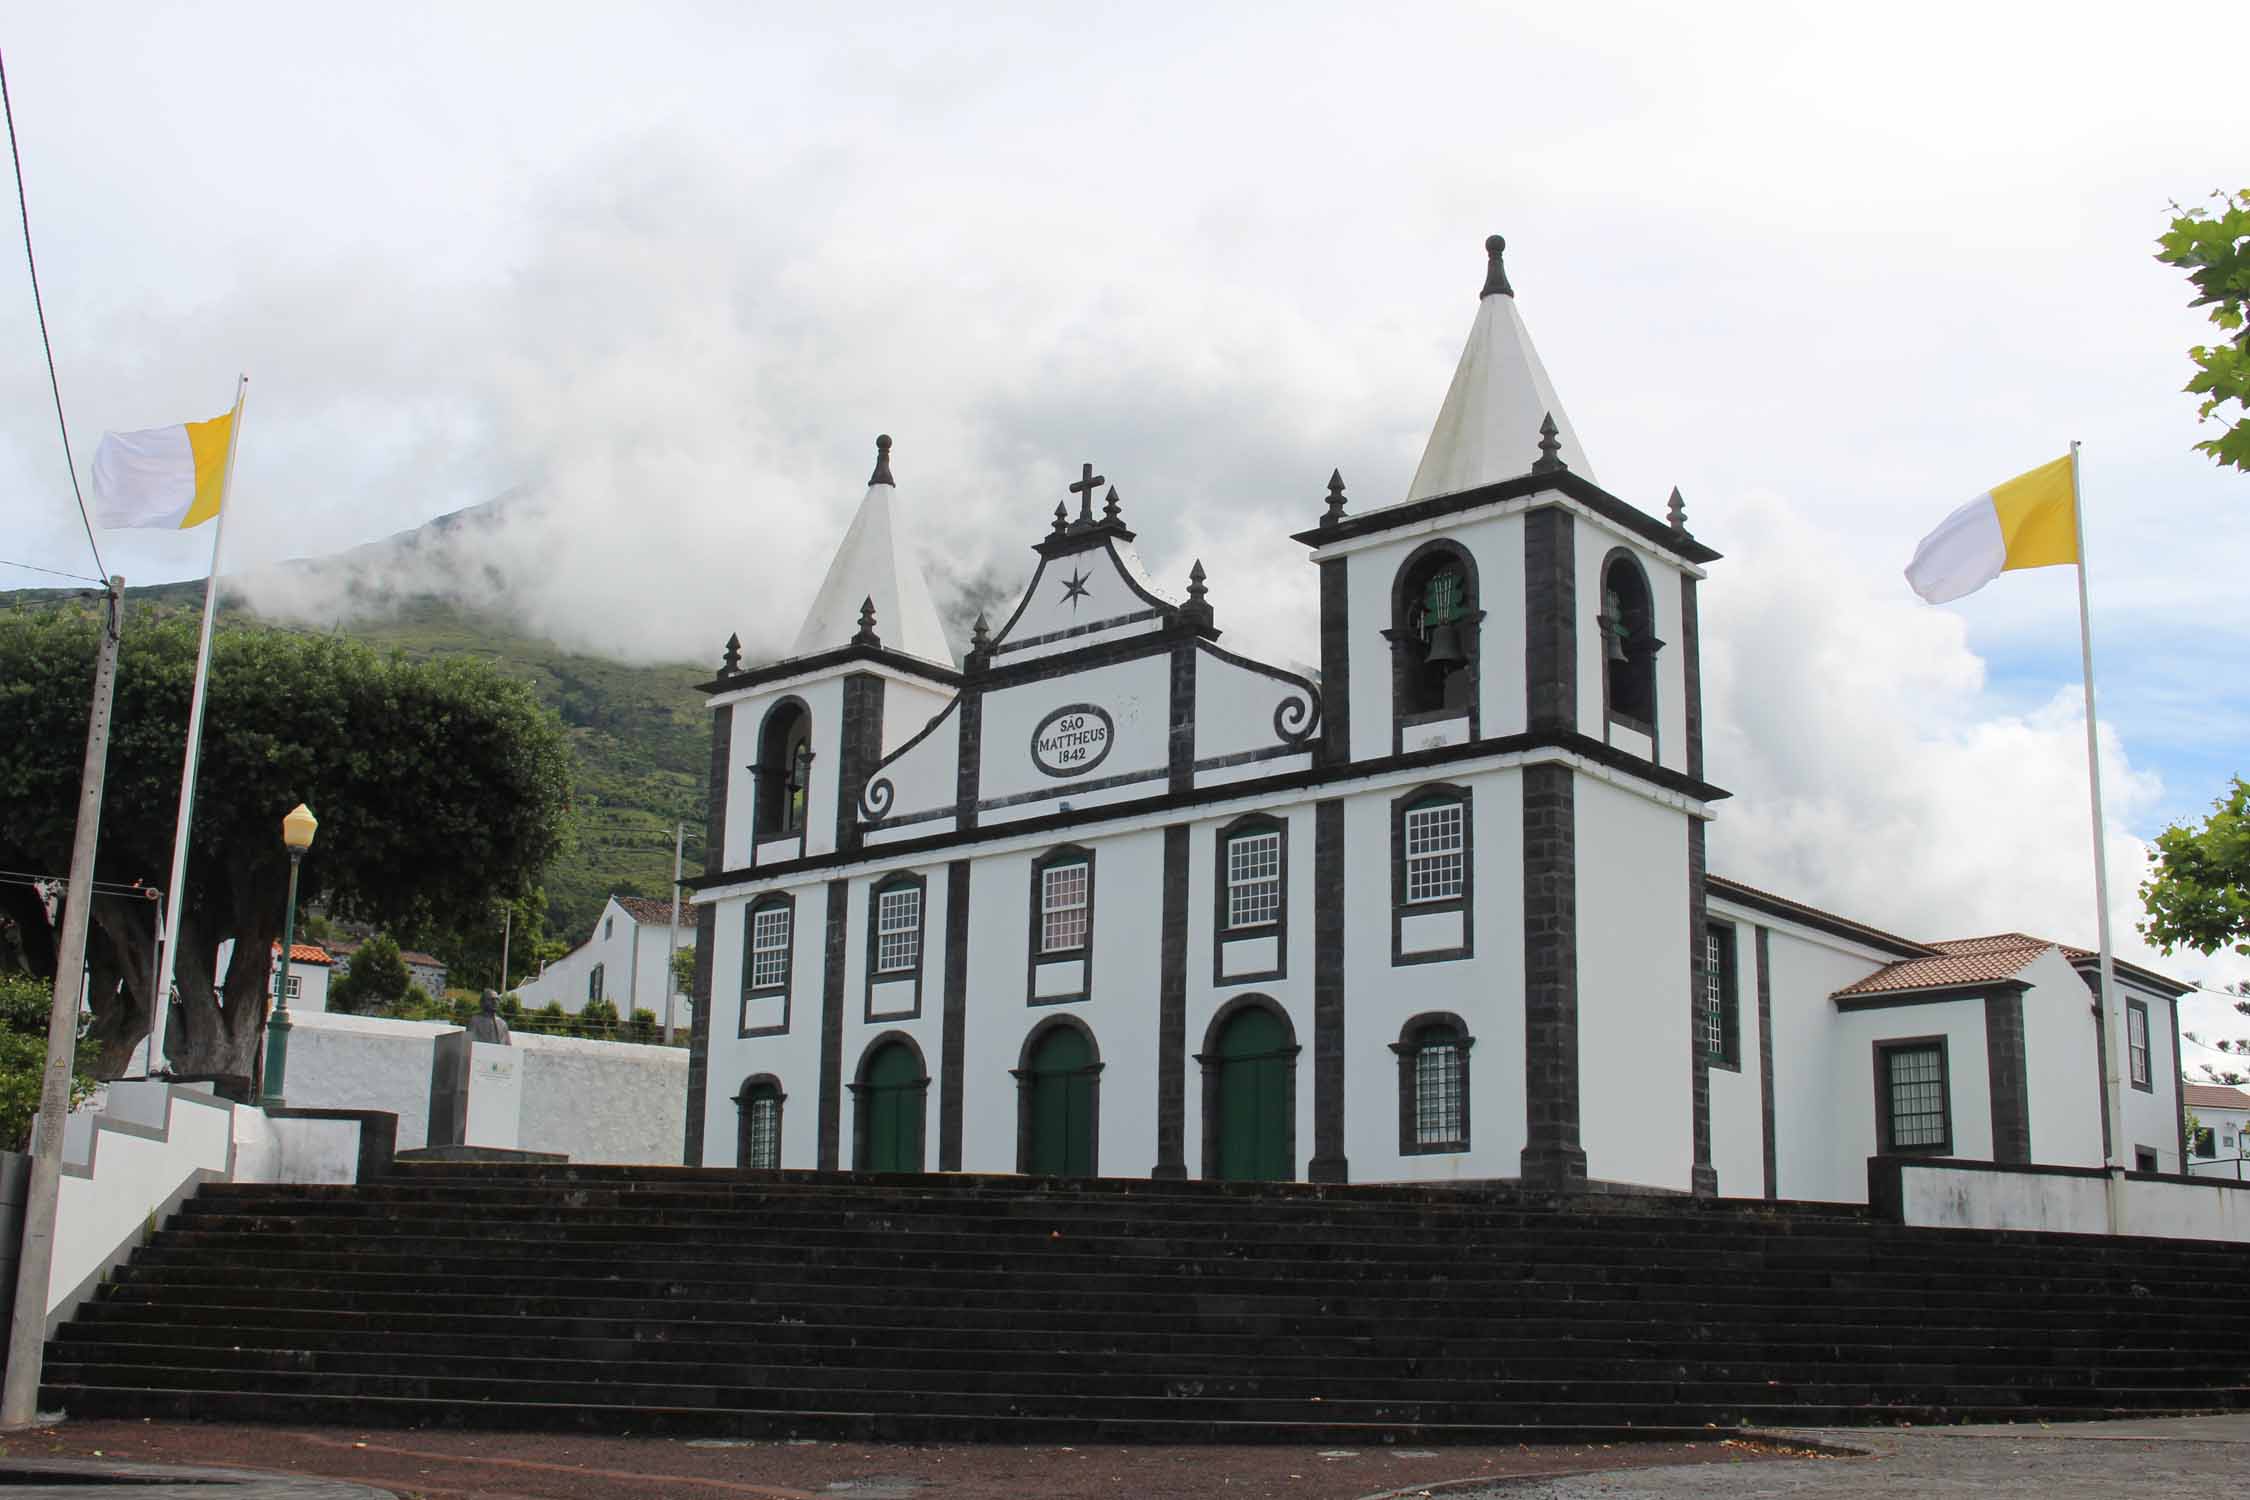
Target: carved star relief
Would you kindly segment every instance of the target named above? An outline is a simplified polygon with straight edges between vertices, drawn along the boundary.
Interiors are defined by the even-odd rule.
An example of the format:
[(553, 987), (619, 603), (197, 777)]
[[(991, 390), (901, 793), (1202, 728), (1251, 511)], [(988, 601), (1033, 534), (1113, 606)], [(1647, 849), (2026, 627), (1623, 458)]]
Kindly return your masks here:
[(1090, 597), (1087, 585), (1091, 576), (1081, 570), (1064, 580), (1064, 589), (1063, 602), (1072, 602), (1074, 614), (1077, 607), (1078, 600)]

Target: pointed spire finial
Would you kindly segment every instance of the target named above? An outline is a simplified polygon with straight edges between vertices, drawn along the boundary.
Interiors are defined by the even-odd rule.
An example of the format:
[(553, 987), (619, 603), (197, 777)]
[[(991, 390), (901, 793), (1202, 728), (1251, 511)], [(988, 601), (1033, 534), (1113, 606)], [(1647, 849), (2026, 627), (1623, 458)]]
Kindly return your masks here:
[(729, 676), (738, 674), (741, 669), (741, 645), (738, 634), (731, 633), (724, 647), (720, 676)]
[(1531, 467), (1534, 474), (1564, 471), (1569, 466), (1559, 457), (1560, 447), (1557, 435), (1558, 429), (1551, 412), (1544, 416), (1540, 429), (1539, 458)]
[(1117, 489), (1110, 485), (1106, 494), (1103, 511), (1103, 521), (1110, 523), (1119, 523), (1121, 516), (1121, 507)]
[(860, 611), (858, 630), (852, 638), (851, 645), (878, 646), (882, 643), (876, 631), (876, 613), (871, 596), (864, 598)]
[(893, 441), (888, 434), (876, 437), (877, 460), (869, 481), (870, 486), (879, 484), (896, 486), (888, 463)]
[(1053, 534), (1059, 535), (1065, 532), (1068, 526), (1067, 510), (1062, 502), (1058, 502), (1055, 508), (1052, 530)]
[(1328, 486), (1326, 508), (1319, 523), (1324, 527), (1333, 526), (1344, 518), (1346, 502), (1344, 482), (1341, 477), (1340, 468), (1332, 471)]
[(1513, 291), (1505, 272), (1503, 258), (1506, 243), (1504, 237), (1494, 233), (1486, 239), (1485, 245), (1488, 255), (1488, 264), (1485, 282), (1480, 293), (1480, 298), (1498, 295), (1513, 297)]
[(972, 628), (971, 644), (972, 650), (980, 652), (988, 650), (992, 646), (988, 620), (984, 611), (980, 610)]
[(1671, 529), (1682, 534), (1686, 533), (1686, 512), (1683, 498), (1678, 487), (1674, 486), (1671, 491), (1668, 504), (1667, 515)]
[(1206, 572), (1199, 557), (1191, 565), (1187, 592), (1188, 598), (1182, 609), (1182, 616), (1192, 627), (1209, 630), (1214, 625), (1214, 612), (1207, 598)]
[(1193, 562), (1189, 576), (1188, 595), (1199, 602), (1205, 597), (1207, 592), (1206, 583), (1207, 575), (1199, 558)]

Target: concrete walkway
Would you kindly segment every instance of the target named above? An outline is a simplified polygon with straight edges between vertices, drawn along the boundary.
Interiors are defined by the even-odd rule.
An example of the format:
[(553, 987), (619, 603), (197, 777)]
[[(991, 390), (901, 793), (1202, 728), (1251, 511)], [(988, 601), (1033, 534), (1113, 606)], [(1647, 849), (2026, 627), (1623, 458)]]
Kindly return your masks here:
[(1946, 1496), (2101, 1497), (2105, 1500), (2180, 1500), (2180, 1496), (2231, 1494), (2250, 1471), (2250, 1413), (2198, 1417), (2070, 1424), (1909, 1429), (1810, 1430), (1771, 1434), (1778, 1439), (1860, 1451), (1865, 1457), (1815, 1458), (1747, 1466), (1649, 1468), (1555, 1479), (1468, 1485), (1443, 1491), (1448, 1500), (1642, 1500), (1648, 1497), (1725, 1497), (1729, 1500), (1857, 1500), (1861, 1497)]

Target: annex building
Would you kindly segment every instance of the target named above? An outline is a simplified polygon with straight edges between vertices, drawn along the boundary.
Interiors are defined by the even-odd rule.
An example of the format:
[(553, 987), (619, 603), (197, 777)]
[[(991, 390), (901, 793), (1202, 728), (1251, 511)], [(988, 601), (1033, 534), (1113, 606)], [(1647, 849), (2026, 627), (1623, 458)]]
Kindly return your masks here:
[[(1925, 944), (1709, 874), (1705, 832), (1728, 793), (1706, 779), (1697, 596), (1722, 554), (1689, 530), (1677, 490), (1659, 513), (1603, 489), (1531, 343), (1494, 237), (1469, 339), (1408, 492), (1391, 503), (1356, 509), (1335, 477), (1324, 509), (1298, 534), (1320, 602), (1317, 676), (1229, 651), (1199, 565), (1175, 593), (1146, 576), (1116, 490), (1088, 464), (1035, 542), (1036, 572), (1009, 619), (978, 622), (965, 660), (954, 659), (910, 542), (916, 516), (893, 482), (886, 437), (861, 506), (785, 660), (745, 670), (735, 641), (713, 681), (708, 872), (694, 883), (697, 956), (686, 1144), (690, 1164), (1341, 1181), (1504, 1180), (1762, 1197), (1861, 1199), (1878, 1152), (2098, 1167), (2104, 1157), (2104, 1080), (2088, 953), (2019, 933)], [(2129, 1143), (2143, 1168), (2182, 1171), (2174, 982), (2120, 965), (2130, 1007)]]

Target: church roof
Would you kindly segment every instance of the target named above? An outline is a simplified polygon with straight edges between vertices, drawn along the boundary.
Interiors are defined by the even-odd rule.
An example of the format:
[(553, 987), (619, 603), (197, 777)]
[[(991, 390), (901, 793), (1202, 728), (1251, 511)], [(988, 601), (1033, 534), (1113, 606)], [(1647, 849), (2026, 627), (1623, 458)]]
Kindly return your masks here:
[(863, 605), (872, 605), (875, 633), (886, 648), (950, 667), (954, 660), (926, 579), (913, 555), (911, 517), (899, 507), (888, 461), (892, 440), (887, 435), (877, 438), (878, 459), (865, 494), (819, 588), (790, 654), (798, 658), (851, 644), (860, 628)]
[(2250, 1094), (2238, 1088), (2222, 1085), (2182, 1083), (2182, 1103), (2190, 1109), (2250, 1110)]
[(1529, 472), (1542, 457), (1542, 425), (1552, 417), (1557, 457), (1579, 476), (1592, 481), (1594, 473), (1534, 347), (1503, 268), (1504, 239), (1496, 235), (1487, 239), (1487, 276), (1469, 337), (1408, 493), (1408, 501), (1461, 492)]
[[(632, 920), (639, 924), (669, 925), (673, 916), (673, 901), (669, 898), (647, 898), (616, 894), (613, 898)], [(692, 925), (695, 916), (693, 908), (682, 904), (682, 921)]]

